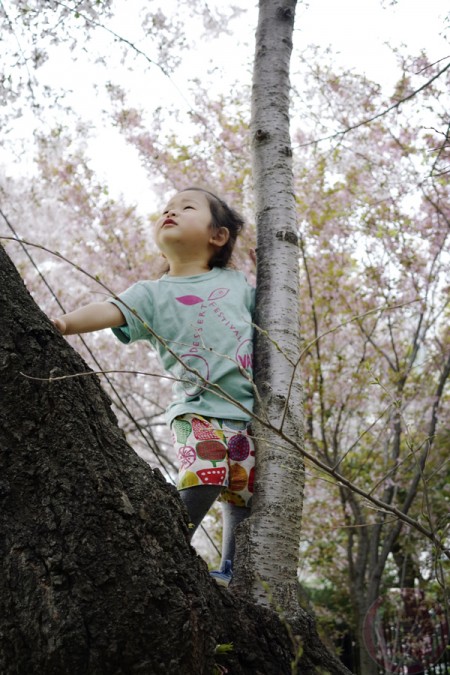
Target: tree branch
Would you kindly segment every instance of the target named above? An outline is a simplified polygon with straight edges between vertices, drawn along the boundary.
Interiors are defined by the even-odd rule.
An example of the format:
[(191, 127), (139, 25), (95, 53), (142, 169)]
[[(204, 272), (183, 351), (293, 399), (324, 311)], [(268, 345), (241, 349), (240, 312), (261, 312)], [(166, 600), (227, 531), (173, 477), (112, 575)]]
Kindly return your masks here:
[(435, 75), (417, 89), (412, 92), (384, 110), (369, 118), (350, 126), (343, 130), (321, 138), (298, 145), (296, 148), (300, 148), (307, 147), (311, 145), (315, 145), (321, 142), (341, 137), (363, 126), (367, 125), (376, 120), (399, 108), (404, 103), (408, 101), (427, 88), (437, 79), (450, 69), (450, 63), (449, 63)]

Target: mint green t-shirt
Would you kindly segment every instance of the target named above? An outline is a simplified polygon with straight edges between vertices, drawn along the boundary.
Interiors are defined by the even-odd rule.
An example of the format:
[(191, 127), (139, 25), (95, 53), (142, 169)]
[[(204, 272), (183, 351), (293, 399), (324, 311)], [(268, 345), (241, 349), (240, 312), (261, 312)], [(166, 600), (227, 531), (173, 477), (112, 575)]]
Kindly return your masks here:
[[(210, 272), (190, 277), (173, 277), (166, 275), (155, 281), (140, 281), (111, 301), (118, 306), (124, 315), (127, 324), (112, 330), (120, 341), (127, 344), (139, 340), (148, 340), (158, 353), (165, 369), (174, 378), (173, 399), (167, 410), (166, 418), (169, 424), (177, 416), (188, 413), (226, 419), (249, 420), (251, 416), (226, 399), (226, 395), (236, 400), (251, 412), (253, 407), (253, 393), (252, 370), (253, 360), (252, 337), (252, 320), (255, 292), (241, 271), (213, 268)], [(184, 364), (195, 372), (187, 371)]]

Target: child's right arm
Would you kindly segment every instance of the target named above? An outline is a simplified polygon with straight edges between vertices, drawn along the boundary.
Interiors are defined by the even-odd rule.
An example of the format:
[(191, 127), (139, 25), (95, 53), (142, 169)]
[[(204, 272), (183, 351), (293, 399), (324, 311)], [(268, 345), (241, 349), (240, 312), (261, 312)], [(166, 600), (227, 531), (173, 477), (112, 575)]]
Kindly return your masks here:
[(64, 335), (69, 335), (90, 332), (108, 328), (123, 326), (126, 322), (124, 316), (119, 308), (110, 302), (105, 301), (103, 302), (91, 303), (72, 312), (53, 320), (53, 322), (59, 331)]

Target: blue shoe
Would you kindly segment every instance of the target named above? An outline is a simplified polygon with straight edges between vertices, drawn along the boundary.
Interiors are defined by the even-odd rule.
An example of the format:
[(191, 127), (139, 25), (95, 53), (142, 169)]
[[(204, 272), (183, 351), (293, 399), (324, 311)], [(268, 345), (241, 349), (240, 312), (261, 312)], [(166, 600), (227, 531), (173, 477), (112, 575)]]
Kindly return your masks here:
[(228, 587), (231, 581), (233, 576), (232, 571), (232, 564), (230, 560), (225, 560), (224, 570), (214, 571), (210, 571), (210, 576), (215, 580), (217, 584), (224, 587)]

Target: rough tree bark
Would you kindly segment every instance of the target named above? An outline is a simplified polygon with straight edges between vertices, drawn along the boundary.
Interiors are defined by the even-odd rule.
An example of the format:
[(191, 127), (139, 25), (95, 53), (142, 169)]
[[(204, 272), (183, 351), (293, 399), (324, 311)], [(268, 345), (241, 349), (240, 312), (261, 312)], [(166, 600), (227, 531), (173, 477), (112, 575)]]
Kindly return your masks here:
[[(293, 643), (284, 623), (270, 610), (245, 601), (214, 585), (206, 566), (188, 542), (187, 518), (175, 489), (133, 452), (118, 428), (107, 397), (94, 375), (60, 380), (32, 380), (25, 376), (44, 378), (86, 372), (88, 366), (58, 333), (32, 300), (5, 251), (0, 246), (0, 374), (0, 670), (3, 675), (119, 675), (123, 673), (212, 674), (215, 664), (226, 666), (231, 674), (291, 674)], [(340, 667), (322, 647), (311, 625), (306, 620), (300, 629), (304, 648), (301, 673), (315, 673), (315, 663), (338, 673)], [(215, 655), (215, 645), (233, 642), (234, 648), (228, 655)]]
[[(299, 299), (299, 256), (295, 201), (294, 197), (289, 122), (289, 102), (290, 92), (289, 71), (296, 0), (260, 0), (253, 79), (251, 135), (253, 146), (253, 169), (257, 230), (257, 298), (255, 354), (255, 379), (260, 396), (256, 409), (257, 416), (264, 417), (299, 444), (303, 438), (302, 390), (296, 366), (300, 352)], [(278, 435), (255, 422), (254, 430), (258, 445), (255, 493), (251, 518), (242, 526), (236, 570), (240, 589), (248, 589), (254, 599), (263, 604), (274, 602), (279, 605), (293, 618), (298, 611), (298, 588), (297, 575), (304, 481), (304, 464), (301, 455)]]

